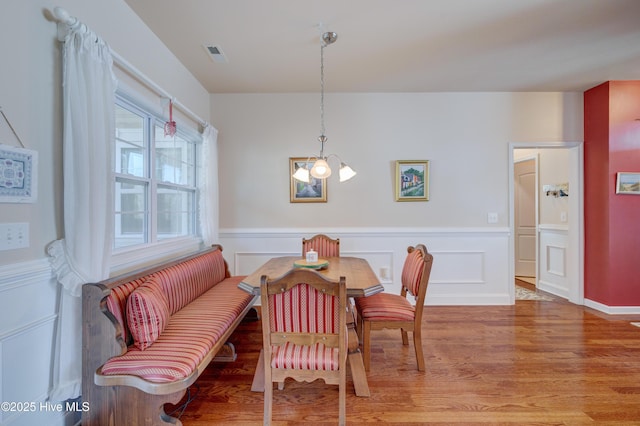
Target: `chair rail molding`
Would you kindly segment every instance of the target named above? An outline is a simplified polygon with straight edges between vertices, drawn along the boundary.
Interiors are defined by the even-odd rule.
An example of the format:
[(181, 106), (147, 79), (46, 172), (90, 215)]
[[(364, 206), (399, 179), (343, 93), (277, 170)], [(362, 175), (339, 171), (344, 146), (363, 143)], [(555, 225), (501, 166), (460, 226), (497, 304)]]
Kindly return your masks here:
[(512, 304), (516, 298), (513, 283), (508, 274), (509, 229), (505, 227), (465, 228), (447, 228), (428, 227), (422, 228), (321, 228), (307, 229), (281, 228), (259, 229), (254, 228), (220, 229), (220, 242), (224, 248), (225, 256), (234, 274), (241, 275), (249, 274), (272, 257), (300, 255), (302, 238), (319, 233), (340, 239), (341, 255), (361, 257), (367, 260), (385, 288), (386, 292), (399, 293), (402, 269), (407, 247), (424, 243), (435, 258), (426, 299), (426, 305), (453, 305)]

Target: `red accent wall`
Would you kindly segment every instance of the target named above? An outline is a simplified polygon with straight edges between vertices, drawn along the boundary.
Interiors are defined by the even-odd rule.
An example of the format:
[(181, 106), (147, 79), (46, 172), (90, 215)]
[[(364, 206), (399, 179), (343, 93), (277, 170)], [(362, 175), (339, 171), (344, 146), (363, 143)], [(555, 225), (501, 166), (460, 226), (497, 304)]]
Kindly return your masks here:
[(640, 195), (616, 194), (615, 184), (618, 172), (640, 172), (640, 81), (610, 81), (584, 92), (585, 177), (585, 297), (608, 306), (640, 306)]

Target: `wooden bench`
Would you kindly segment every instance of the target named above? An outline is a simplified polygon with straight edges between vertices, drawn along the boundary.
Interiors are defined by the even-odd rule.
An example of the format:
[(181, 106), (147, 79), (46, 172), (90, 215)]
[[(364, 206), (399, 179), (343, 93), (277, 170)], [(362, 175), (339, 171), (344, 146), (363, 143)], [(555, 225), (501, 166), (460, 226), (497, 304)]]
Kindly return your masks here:
[(222, 354), (224, 360), (235, 359), (235, 348), (226, 341), (251, 308), (257, 297), (238, 289), (238, 285), (243, 277), (231, 277), (220, 246), (216, 246), (164, 263), (109, 279), (102, 282), (83, 286), (83, 380), (82, 399), (89, 407), (82, 415), (82, 425), (181, 425), (180, 421), (164, 412), (165, 403), (177, 404), (215, 356)]

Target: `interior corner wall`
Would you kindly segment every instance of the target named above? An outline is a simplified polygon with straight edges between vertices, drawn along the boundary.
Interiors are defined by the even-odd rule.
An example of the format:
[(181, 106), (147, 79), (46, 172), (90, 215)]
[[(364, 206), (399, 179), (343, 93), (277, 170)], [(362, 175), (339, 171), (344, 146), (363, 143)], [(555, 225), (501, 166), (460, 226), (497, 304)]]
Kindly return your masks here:
[(636, 306), (640, 304), (640, 264), (636, 256), (640, 251), (640, 222), (638, 216), (640, 209), (640, 195), (616, 194), (616, 180), (618, 172), (640, 172), (640, 113), (640, 81), (612, 81), (604, 83), (585, 92), (584, 99), (585, 171), (585, 298), (607, 306)]

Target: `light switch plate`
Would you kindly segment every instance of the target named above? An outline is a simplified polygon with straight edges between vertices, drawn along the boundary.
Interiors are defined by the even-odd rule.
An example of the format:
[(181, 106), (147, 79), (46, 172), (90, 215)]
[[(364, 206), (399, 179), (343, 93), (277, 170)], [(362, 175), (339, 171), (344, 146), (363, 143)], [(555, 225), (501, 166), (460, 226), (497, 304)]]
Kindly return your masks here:
[(29, 223), (0, 223), (0, 250), (11, 250), (29, 247)]
[(498, 222), (498, 213), (492, 212), (491, 212), (487, 214), (487, 222), (490, 224), (494, 224)]

